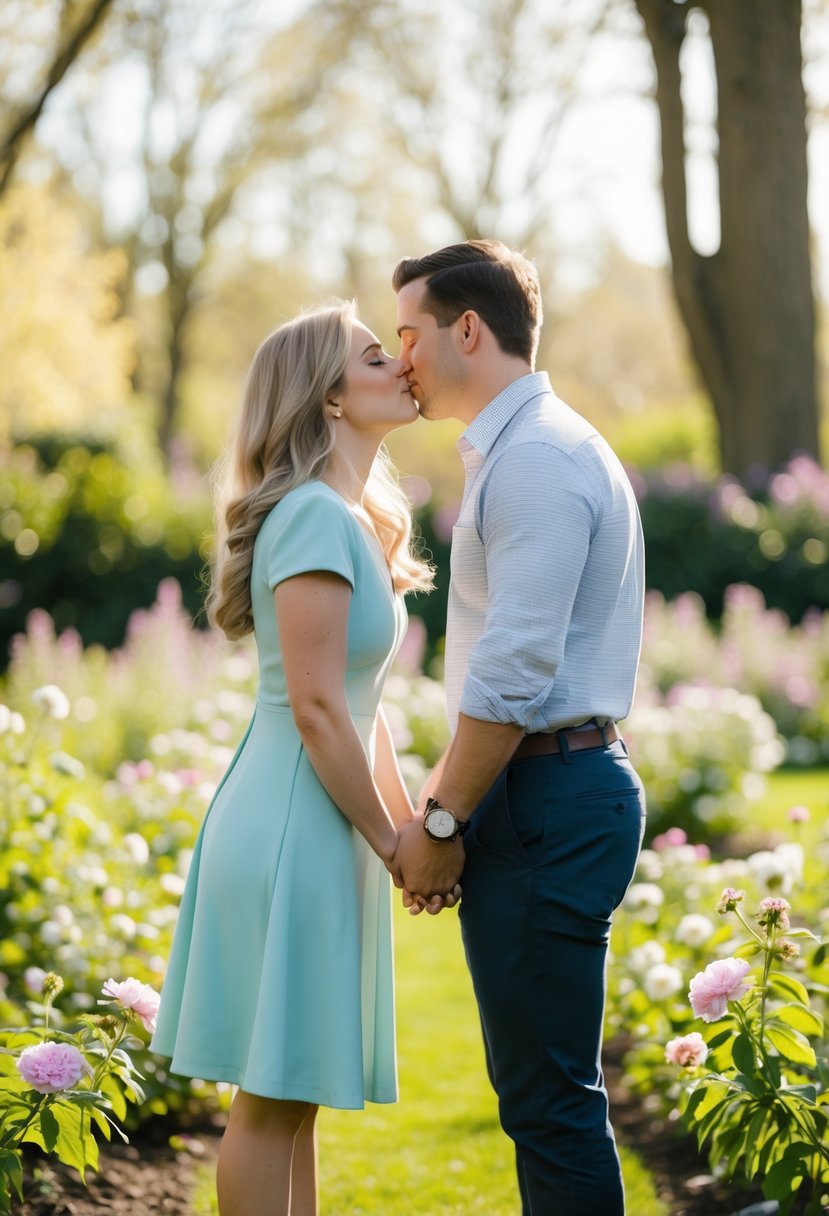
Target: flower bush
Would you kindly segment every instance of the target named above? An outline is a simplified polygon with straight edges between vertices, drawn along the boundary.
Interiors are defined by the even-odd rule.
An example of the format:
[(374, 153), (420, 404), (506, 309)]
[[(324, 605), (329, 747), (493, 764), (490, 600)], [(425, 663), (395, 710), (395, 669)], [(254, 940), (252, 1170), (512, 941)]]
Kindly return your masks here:
[(709, 617), (720, 617), (727, 587), (740, 582), (758, 587), (767, 603), (798, 623), (811, 608), (829, 608), (829, 474), (810, 458), (802, 455), (776, 474), (756, 477), (753, 485), (743, 485), (730, 475), (711, 483), (686, 466), (670, 466), (645, 475), (632, 474), (639, 499), (645, 537), (648, 586), (671, 599), (693, 588), (702, 597)]
[[(606, 1034), (628, 1042), (624, 1065), (628, 1081), (648, 1102), (684, 1118), (710, 1151), (713, 1171), (731, 1175), (737, 1183), (766, 1178), (769, 1196), (785, 1204), (798, 1184), (820, 1196), (826, 1189), (823, 1158), (805, 1150), (797, 1129), (813, 1121), (819, 1139), (829, 1113), (824, 1017), (829, 978), (826, 946), (816, 944), (813, 937), (829, 925), (823, 881), (829, 856), (829, 834), (808, 854), (791, 839), (738, 859), (712, 860), (707, 845), (692, 845), (684, 831), (675, 828), (658, 835), (641, 854), (638, 870), (613, 929)], [(805, 821), (808, 809), (796, 806), (788, 818), (794, 826)], [(803, 923), (792, 930), (789, 899), (795, 900)], [(755, 1064), (751, 1070), (743, 1036), (754, 1042)], [(710, 1083), (710, 1096), (692, 1096)], [(809, 1110), (793, 1109), (802, 1098)]]
[[(696, 1131), (700, 1145), (708, 1144), (711, 1160), (729, 1175), (760, 1181), (766, 1198), (777, 1200), (784, 1215), (791, 1210), (801, 1186), (807, 1190), (808, 1212), (822, 1213), (829, 1198), (829, 1105), (826, 1085), (829, 1067), (822, 1014), (813, 1007), (806, 984), (778, 968), (798, 958), (799, 948), (793, 939), (818, 940), (806, 927), (791, 928), (788, 901), (776, 895), (762, 899), (753, 925), (742, 911), (745, 891), (726, 888), (717, 911), (736, 914), (749, 939), (739, 950), (741, 955), (760, 956), (763, 971), (758, 984), (746, 956), (714, 960), (691, 980), (689, 998), (694, 1013), (706, 1023), (727, 1021), (727, 1026), (709, 1038), (705, 1055), (700, 1051), (681, 1059), (675, 1043), (666, 1046), (666, 1058), (682, 1067), (687, 1074), (680, 1106), (684, 1121)], [(813, 1039), (823, 1055), (819, 1061)]]
[[(86, 1168), (98, 1168), (97, 1130), (109, 1141), (113, 1129), (126, 1140), (112, 1117), (124, 1119), (128, 1103), (143, 1102), (142, 1078), (128, 1051), (144, 1044), (131, 1034), (136, 1017), (150, 1031), (151, 1011), (158, 1006), (158, 995), (146, 985), (140, 985), (131, 977), (120, 984), (111, 979), (103, 989), (109, 1012), (103, 1015), (81, 1015), (76, 1018), (77, 1030), (65, 1030), (62, 1017), (53, 1013), (52, 1004), (63, 988), (63, 980), (51, 971), (40, 982), (43, 1004), (34, 1006), (35, 1024), (0, 1031), (0, 1213), (10, 1213), (13, 1195), (23, 1200), (22, 1145), (30, 1141), (77, 1169), (84, 1180)], [(58, 1025), (49, 1027), (55, 1015)]]
[(738, 827), (748, 806), (765, 792), (764, 775), (779, 765), (785, 753), (771, 717), (765, 713), (756, 698), (728, 689), (675, 685), (664, 699), (641, 688), (632, 714), (622, 728), (646, 790), (648, 806), (648, 834), (659, 833), (672, 826), (686, 830), (702, 840)]
[(685, 593), (669, 604), (657, 593), (648, 594), (638, 699), (668, 699), (676, 686), (692, 686), (707, 690), (736, 688), (755, 697), (772, 718), (785, 742), (785, 761), (792, 766), (808, 766), (829, 761), (829, 613), (807, 612), (799, 626), (792, 627), (782, 612), (766, 608), (761, 592), (750, 586), (729, 586), (722, 617), (718, 630), (706, 619), (703, 601), (697, 593)]

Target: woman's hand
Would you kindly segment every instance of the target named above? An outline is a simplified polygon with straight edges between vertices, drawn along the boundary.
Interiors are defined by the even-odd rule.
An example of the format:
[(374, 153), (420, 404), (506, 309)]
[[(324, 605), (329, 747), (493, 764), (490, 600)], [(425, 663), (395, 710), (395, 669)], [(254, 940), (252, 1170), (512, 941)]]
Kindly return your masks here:
[(462, 887), (458, 882), (452, 890), (443, 896), (437, 895), (433, 896), (428, 900), (421, 896), (414, 894), (403, 886), (402, 900), (403, 906), (407, 908), (413, 917), (424, 911), (431, 915), (437, 915), (445, 908), (451, 908), (460, 902), (462, 895)]

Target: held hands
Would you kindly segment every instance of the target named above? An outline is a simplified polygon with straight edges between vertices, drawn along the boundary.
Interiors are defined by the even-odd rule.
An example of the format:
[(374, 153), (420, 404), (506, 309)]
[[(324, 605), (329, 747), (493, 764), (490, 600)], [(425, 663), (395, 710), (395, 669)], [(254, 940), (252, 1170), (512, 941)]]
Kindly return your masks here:
[[(464, 863), (464, 850), (460, 837), (451, 842), (431, 840), (423, 829), (423, 816), (419, 812), (411, 822), (401, 831), (398, 846), (393, 859), (393, 877), (396, 885), (403, 887), (403, 903), (414, 916), (425, 910), (434, 916), (445, 907), (453, 907), (461, 897), (460, 879)], [(395, 871), (399, 874), (402, 881), (398, 882)]]

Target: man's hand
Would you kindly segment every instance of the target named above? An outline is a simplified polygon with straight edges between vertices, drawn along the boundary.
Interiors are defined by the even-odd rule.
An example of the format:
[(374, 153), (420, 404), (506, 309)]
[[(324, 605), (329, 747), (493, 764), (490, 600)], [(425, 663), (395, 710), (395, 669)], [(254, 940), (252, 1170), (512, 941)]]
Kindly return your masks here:
[[(430, 840), (423, 827), (423, 816), (418, 814), (400, 833), (400, 837), (394, 860), (402, 875), (405, 890), (422, 898), (428, 904), (432, 896), (453, 897), (463, 869), (465, 857), (462, 841), (458, 838), (452, 842), (438, 842)], [(445, 898), (441, 906), (451, 906)]]

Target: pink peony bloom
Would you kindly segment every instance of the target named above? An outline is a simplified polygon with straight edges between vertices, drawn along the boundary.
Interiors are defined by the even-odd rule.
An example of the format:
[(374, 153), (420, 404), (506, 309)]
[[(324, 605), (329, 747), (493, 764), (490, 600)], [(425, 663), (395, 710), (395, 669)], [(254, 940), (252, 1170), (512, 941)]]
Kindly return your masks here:
[(745, 979), (750, 968), (748, 961), (734, 957), (715, 961), (708, 965), (703, 972), (697, 973), (690, 982), (689, 999), (695, 1015), (701, 1017), (703, 1021), (709, 1022), (717, 1020), (726, 1013), (728, 1001), (737, 1001), (750, 989), (754, 982), (753, 978)]
[(126, 1010), (130, 1010), (140, 1019), (146, 1030), (152, 1034), (155, 1030), (160, 998), (159, 994), (150, 986), (142, 983), (133, 977), (129, 977), (120, 983), (111, 978), (103, 986), (103, 994), (118, 1002)]
[(667, 1062), (686, 1068), (694, 1068), (703, 1064), (710, 1050), (699, 1032), (692, 1032), (687, 1035), (670, 1040), (666, 1045), (665, 1052), (665, 1058)]
[(21, 1054), (17, 1062), (17, 1067), (25, 1082), (42, 1094), (51, 1094), (74, 1087), (84, 1075), (91, 1075), (92, 1070), (79, 1050), (71, 1044), (48, 1041), (26, 1048)]
[(810, 810), (805, 806), (801, 805), (797, 805), (790, 808), (787, 813), (787, 817), (791, 822), (798, 823), (807, 822), (810, 818)]

